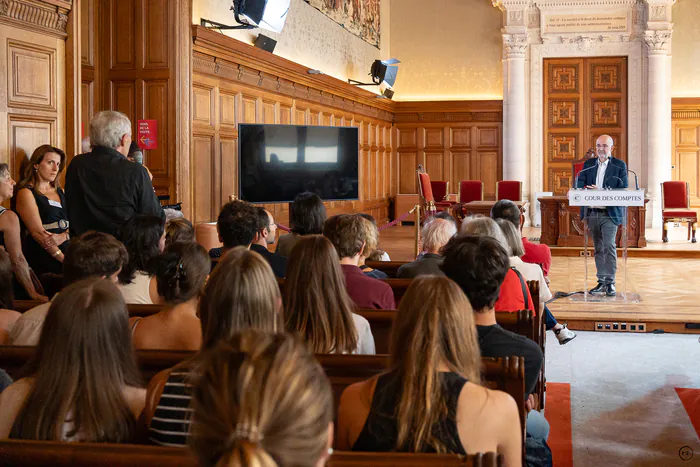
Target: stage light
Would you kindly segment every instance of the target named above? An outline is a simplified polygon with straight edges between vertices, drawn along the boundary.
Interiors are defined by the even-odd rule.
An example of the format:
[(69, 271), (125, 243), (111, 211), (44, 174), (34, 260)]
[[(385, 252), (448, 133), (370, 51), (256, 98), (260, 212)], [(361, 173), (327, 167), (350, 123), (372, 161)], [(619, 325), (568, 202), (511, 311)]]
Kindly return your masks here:
[(388, 60), (375, 60), (372, 65), (369, 74), (372, 78), (372, 83), (364, 83), (356, 80), (348, 79), (348, 83), (360, 86), (380, 86), (380, 98), (386, 98), (391, 99), (395, 93), (392, 89), (397, 79), (399, 60), (393, 58)]
[(236, 29), (246, 29), (263, 28), (274, 32), (281, 33), (285, 23), (291, 0), (233, 0), (232, 10), (236, 21), (240, 25), (232, 26), (209, 20), (202, 18), (200, 24), (208, 28), (225, 30)]

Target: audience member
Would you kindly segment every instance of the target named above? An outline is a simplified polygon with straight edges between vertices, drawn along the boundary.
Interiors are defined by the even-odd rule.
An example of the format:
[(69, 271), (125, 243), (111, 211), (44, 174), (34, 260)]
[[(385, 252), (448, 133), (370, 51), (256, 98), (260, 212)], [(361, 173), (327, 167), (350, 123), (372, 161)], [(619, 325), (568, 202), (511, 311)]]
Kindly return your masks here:
[(322, 233), (327, 216), (325, 207), (320, 197), (314, 193), (309, 192), (305, 192), (298, 195), (290, 205), (290, 211), (289, 218), (291, 234), (280, 236), (277, 245), (276, 253), (287, 258), (291, 253), (292, 249), (301, 236), (307, 235), (320, 234)]
[(267, 247), (275, 243), (277, 239), (277, 226), (272, 215), (268, 210), (261, 208), (256, 208), (256, 211), (258, 220), (257, 231), (250, 249), (261, 255), (270, 265), (276, 276), (280, 278), (285, 278), (287, 267), (287, 258), (270, 252)]
[(123, 267), (119, 275), (119, 287), (127, 304), (148, 304), (159, 303), (159, 295), (157, 289), (157, 282), (154, 277), (155, 273), (155, 261), (164, 249), (165, 239), (164, 222), (162, 218), (150, 215), (136, 215), (123, 224), (121, 240), (128, 253), (128, 261)]
[(90, 124), (90, 139), (92, 146), (91, 152), (74, 157), (68, 167), (66, 175), (66, 194), (67, 202), (70, 207), (68, 214), (71, 236), (77, 236), (89, 230), (107, 232), (120, 239), (122, 225), (136, 214), (152, 215), (164, 219), (164, 213), (153, 188), (148, 172), (142, 165), (131, 162), (126, 158), (132, 139), (131, 121), (123, 114), (113, 111), (103, 111), (95, 115)]
[(288, 335), (247, 331), (236, 336), (229, 342), (222, 343), (204, 359), (201, 365), (201, 375), (193, 391), (193, 422), (190, 446), (201, 466), (278, 466), (315, 467), (324, 465), (330, 454), (333, 441), (333, 395), (329, 381), (314, 357), (295, 339)]
[(139, 349), (198, 350), (201, 346), (201, 325), (197, 313), (198, 304), (211, 268), (211, 261), (204, 247), (196, 244), (179, 242), (168, 246), (156, 261), (154, 266), (158, 292), (165, 307), (159, 312), (146, 318), (134, 317), (130, 321), (133, 336), (134, 346)]
[[(13, 276), (16, 281), (13, 286), (17, 298), (26, 298), (46, 302), (48, 298), (38, 291), (32, 279), (32, 274), (22, 250), (19, 219), (17, 215), (12, 211), (0, 205), (0, 246), (4, 247), (10, 257), (13, 272)], [(11, 199), (14, 193), (15, 183), (10, 174), (9, 167), (6, 163), (0, 163), (0, 203), (4, 203)]]
[(12, 266), (9, 256), (5, 250), (0, 247), (0, 345), (9, 343), (9, 335), (13, 326), (21, 314), (14, 310), (14, 298), (12, 278)]
[[(532, 407), (533, 399), (528, 396), (534, 392), (543, 362), (543, 354), (538, 344), (527, 338), (504, 329), (497, 324), (494, 306), (499, 296), (500, 288), (510, 270), (509, 255), (498, 240), (487, 236), (476, 236), (463, 235), (452, 238), (442, 251), (445, 257), (442, 268), (447, 277), (451, 279), (464, 291), (474, 311), (474, 318), (479, 338), (479, 344), (482, 356), (491, 357), (523, 356), (525, 361), (525, 388), (528, 407)], [(549, 427), (547, 423), (539, 412), (531, 410), (528, 415), (527, 431), (532, 437), (547, 439)]]
[(443, 219), (452, 222), (454, 225), (456, 230), (460, 229), (459, 228), (459, 225), (456, 219), (446, 210), (442, 210), (437, 213), (433, 216), (433, 219)]
[(169, 446), (186, 446), (189, 434), (190, 420), (188, 411), (190, 407), (191, 379), (195, 378), (199, 358), (216, 347), (222, 341), (228, 341), (237, 333), (246, 329), (254, 329), (265, 332), (275, 332), (279, 329), (281, 301), (280, 290), (269, 264), (256, 253), (248, 250), (244, 247), (236, 247), (225, 255), (214, 269), (206, 285), (198, 307), (202, 333), (202, 346), (198, 355), (171, 369), (162, 371), (152, 379), (148, 387), (147, 402), (142, 421), (147, 427), (149, 442)]
[(440, 251), (457, 232), (456, 226), (453, 222), (439, 218), (431, 221), (423, 226), (421, 235), (423, 240), (424, 253), (421, 257), (414, 261), (400, 266), (397, 272), (397, 278), (413, 278), (422, 275), (444, 275), (440, 268), (443, 258)]
[(176, 218), (167, 222), (165, 229), (165, 245), (166, 247), (174, 243), (182, 242), (185, 243), (195, 242), (195, 233), (194, 228), (191, 222), (184, 218)]
[[(372, 252), (367, 258), (367, 260), (372, 261), (391, 261), (390, 257), (387, 252), (377, 247)], [(375, 218), (371, 214), (361, 213), (360, 212), (359, 216), (367, 220), (372, 223), (377, 230), (377, 239), (379, 236), (379, 232), (378, 225)]]
[(287, 331), (298, 335), (306, 342), (313, 353), (342, 353), (375, 354), (375, 344), (368, 321), (363, 317), (353, 313), (353, 304), (345, 288), (343, 275), (338, 256), (333, 246), (327, 238), (319, 235), (310, 235), (300, 239), (292, 250), (287, 277), (285, 281), (283, 297), (285, 326)]
[(258, 230), (258, 223), (257, 208), (243, 201), (236, 200), (230, 202), (223, 206), (217, 220), (217, 228), (219, 239), (223, 244), (223, 248), (214, 248), (209, 251), (210, 258), (218, 259), (230, 250), (238, 246), (250, 247)]
[(66, 201), (58, 176), (64, 167), (66, 157), (63, 151), (50, 145), (42, 145), (35, 150), (25, 168), (21, 182), (17, 185), (16, 210), (27, 231), (23, 244), (23, 250), (29, 265), (36, 274), (50, 273), (57, 274), (62, 273), (62, 264), (69, 239)]
[(536, 244), (529, 242), (527, 238), (522, 236), (520, 218), (521, 214), (520, 209), (512, 200), (500, 200), (494, 204), (491, 210), (491, 217), (496, 220), (503, 219), (510, 221), (520, 233), (522, 240), (523, 248), (525, 253), (521, 256), (521, 260), (526, 263), (538, 264), (542, 269), (546, 279), (548, 277), (552, 259), (549, 246), (542, 244)]
[[(94, 232), (88, 232), (73, 240), (66, 252), (66, 257), (63, 264), (64, 272), (64, 284), (67, 286), (75, 282), (88, 278), (101, 278), (116, 283), (118, 274), (127, 261), (128, 255), (123, 245), (109, 234)], [(23, 313), (17, 320), (11, 330), (9, 341), (13, 345), (35, 346), (38, 342), (51, 303), (45, 303)]]
[(327, 219), (322, 233), (332, 242), (338, 254), (348, 293), (358, 308), (392, 309), (396, 308), (393, 292), (389, 285), (381, 281), (364, 275), (358, 265), (366, 244), (366, 236), (364, 225), (365, 220), (356, 215), (340, 214)]
[(568, 329), (567, 325), (560, 325), (545, 304), (553, 297), (544, 277), (542, 270), (539, 265), (522, 262), (521, 257), (524, 253), (523, 243), (516, 227), (512, 223), (505, 219), (499, 218), (496, 222), (502, 230), (511, 250), (510, 263), (512, 268), (516, 268), (521, 274), (526, 281), (538, 281), (540, 292), (540, 306), (538, 312), (544, 313), (544, 317), (547, 330), (552, 330), (557, 338), (560, 345), (565, 344), (572, 340), (576, 337), (576, 333)]
[(481, 366), (478, 338), (468, 300), (456, 284), (445, 277), (425, 276), (414, 279), (400, 305), (392, 334), (390, 347), (391, 363), (388, 372), (365, 382), (353, 384), (343, 392), (339, 406), (337, 448), (345, 450), (391, 452), (430, 452), (462, 454), (491, 451), (504, 455), (506, 466), (521, 466), (522, 438), (516, 403), (508, 394), (484, 388), (481, 384), (480, 370)]
[(0, 394), (0, 439), (8, 438), (55, 441), (118, 443), (133, 442), (136, 428), (136, 421), (145, 403), (145, 390), (141, 388), (140, 374), (134, 358), (125, 302), (114, 284), (109, 281), (93, 278), (77, 282), (67, 287), (51, 304), (36, 353), (28, 365), (28, 377), (20, 379)]
[(363, 221), (363, 226), (365, 237), (365, 246), (359, 260), (358, 266), (365, 275), (376, 279), (387, 279), (388, 275), (382, 271), (374, 269), (366, 265), (365, 262), (374, 255), (377, 250), (378, 244), (378, 236), (379, 234), (376, 226), (363, 215), (358, 215)]
[[(514, 311), (530, 309), (537, 313), (540, 311), (534, 309), (533, 301), (526, 283), (521, 274), (514, 268), (510, 268), (505, 279), (500, 287), (500, 294), (495, 305), (495, 311), (516, 312)], [(484, 237), (488, 237), (496, 240), (509, 256), (511, 256), (510, 248), (500, 228), (494, 220), (483, 216), (467, 217), (463, 222), (461, 233), (465, 235), (470, 235)]]

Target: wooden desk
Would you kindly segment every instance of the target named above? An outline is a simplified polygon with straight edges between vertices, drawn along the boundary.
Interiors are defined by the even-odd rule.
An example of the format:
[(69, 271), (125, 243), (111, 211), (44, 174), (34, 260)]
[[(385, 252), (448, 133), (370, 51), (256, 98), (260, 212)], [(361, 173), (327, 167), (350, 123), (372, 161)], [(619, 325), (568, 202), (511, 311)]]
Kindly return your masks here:
[[(584, 227), (583, 222), (580, 218), (580, 207), (570, 207), (567, 196), (548, 196), (539, 199), (542, 219), (542, 229), (539, 243), (551, 246), (568, 247), (582, 247), (584, 243), (583, 231)], [(644, 207), (628, 207), (628, 247), (647, 247), (647, 241), (645, 235), (645, 219), (647, 198)], [(621, 231), (619, 228), (616, 239), (616, 246), (621, 247)], [(593, 246), (592, 238), (589, 238), (589, 247)]]

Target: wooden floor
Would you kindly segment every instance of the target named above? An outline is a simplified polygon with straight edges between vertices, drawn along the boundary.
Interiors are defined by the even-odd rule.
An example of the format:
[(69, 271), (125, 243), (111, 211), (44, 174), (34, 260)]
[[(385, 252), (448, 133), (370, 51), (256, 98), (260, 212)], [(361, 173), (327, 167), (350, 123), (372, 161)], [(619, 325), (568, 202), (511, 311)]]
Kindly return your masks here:
[[(570, 329), (594, 330), (597, 322), (610, 323), (644, 323), (649, 332), (658, 329), (669, 332), (700, 333), (700, 329), (687, 329), (686, 323), (700, 324), (700, 256), (695, 256), (695, 252), (700, 253), (699, 245), (684, 241), (673, 229), (669, 243), (655, 242), (650, 239), (650, 248), (640, 249), (648, 252), (646, 257), (629, 257), (627, 265), (627, 291), (639, 294), (642, 300), (638, 303), (610, 302), (599, 303), (574, 301), (567, 297), (558, 299), (549, 304), (550, 309), (560, 322), (568, 322)], [(550, 275), (552, 293), (583, 291), (584, 279), (584, 258), (577, 255), (558, 256), (555, 250)], [(411, 226), (400, 226), (383, 230), (380, 235), (380, 246), (396, 261), (413, 261), (415, 229)], [(595, 286), (595, 267), (593, 259), (589, 257), (589, 287)], [(624, 287), (622, 262), (619, 261), (617, 283), (620, 290)], [(527, 237), (538, 237), (539, 229), (524, 232)], [(668, 259), (669, 254), (675, 258)]]

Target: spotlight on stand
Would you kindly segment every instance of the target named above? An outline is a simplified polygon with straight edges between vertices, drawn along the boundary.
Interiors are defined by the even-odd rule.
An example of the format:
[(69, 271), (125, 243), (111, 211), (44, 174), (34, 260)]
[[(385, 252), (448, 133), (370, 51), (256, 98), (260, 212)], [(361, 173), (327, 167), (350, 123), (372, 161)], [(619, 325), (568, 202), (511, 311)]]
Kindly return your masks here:
[(364, 83), (356, 80), (348, 79), (348, 83), (360, 86), (380, 86), (381, 95), (378, 97), (391, 99), (393, 97), (394, 93), (392, 89), (397, 78), (399, 60), (394, 58), (387, 60), (375, 60), (371, 67), (369, 75), (372, 77), (372, 83)]
[(263, 28), (275, 32), (280, 33), (284, 26), (287, 14), (289, 10), (291, 0), (233, 0), (233, 5), (230, 9), (233, 11), (235, 20), (239, 25), (234, 26), (228, 25), (202, 18), (199, 23), (207, 28), (225, 30)]

